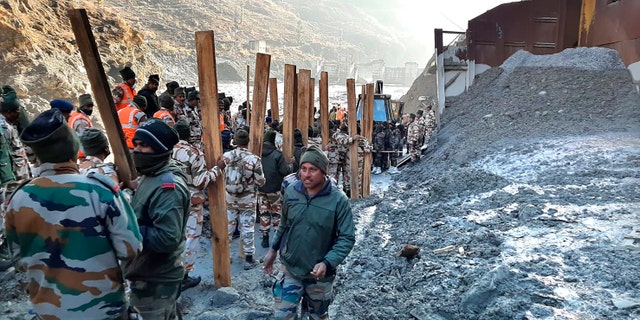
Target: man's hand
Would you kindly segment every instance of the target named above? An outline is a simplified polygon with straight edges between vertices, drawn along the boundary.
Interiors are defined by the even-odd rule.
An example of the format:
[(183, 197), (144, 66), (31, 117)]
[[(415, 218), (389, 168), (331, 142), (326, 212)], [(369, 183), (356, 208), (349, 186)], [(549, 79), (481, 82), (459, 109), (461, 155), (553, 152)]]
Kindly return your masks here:
[(324, 262), (320, 262), (316, 264), (313, 269), (310, 273), (316, 280), (319, 280), (324, 278), (327, 270), (326, 266)]
[(212, 182), (215, 182), (217, 178), (221, 176), (222, 175), (222, 171), (219, 166), (215, 165), (210, 171), (215, 175), (212, 178)]
[(263, 265), (264, 274), (271, 275), (273, 271), (273, 264), (275, 260), (276, 256), (276, 252), (274, 249), (270, 249), (267, 253), (264, 258)]
[(217, 162), (217, 166), (223, 171), (226, 166), (226, 165), (222, 156), (221, 155)]

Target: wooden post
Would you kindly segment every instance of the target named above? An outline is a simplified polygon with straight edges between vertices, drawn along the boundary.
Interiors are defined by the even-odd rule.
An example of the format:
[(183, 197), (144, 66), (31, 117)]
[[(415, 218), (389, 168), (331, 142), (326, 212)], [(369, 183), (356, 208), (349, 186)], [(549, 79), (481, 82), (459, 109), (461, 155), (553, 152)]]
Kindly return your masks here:
[(270, 78), (269, 82), (270, 103), (272, 120), (276, 121), (280, 121), (279, 108), (278, 94), (277, 89), (277, 78)]
[(322, 72), (321, 75), (319, 87), (320, 109), (320, 119), (322, 138), (322, 145), (324, 151), (329, 141), (329, 129), (328, 96), (328, 72)]
[(266, 106), (271, 56), (267, 54), (257, 53), (256, 56), (256, 64), (254, 82), (252, 109), (252, 116), (249, 145), (249, 151), (261, 158), (265, 120)]
[[(360, 192), (358, 187), (360, 176), (359, 178), (358, 161), (358, 149), (357, 140), (349, 146), (349, 165), (350, 175), (351, 195), (351, 199), (354, 200), (358, 199)], [(348, 124), (349, 128), (349, 135), (352, 137), (356, 135), (357, 131), (356, 104), (355, 81), (354, 79), (346, 79), (347, 93), (347, 97), (349, 120)]]
[(250, 121), (251, 115), (251, 108), (250, 103), (251, 105), (250, 90), (250, 67), (251, 66), (247, 65), (246, 76), (246, 107), (247, 105), (246, 112), (247, 118), (245, 119), (248, 126), (252, 123)]
[[(363, 110), (362, 115), (362, 135), (372, 144), (373, 116), (375, 84), (373, 83), (366, 84), (366, 106)], [(364, 157), (362, 172), (362, 193), (363, 197), (369, 197), (370, 193), (371, 173), (372, 157), (372, 153), (363, 153), (363, 159)]]
[(294, 147), (293, 134), (295, 126), (295, 110), (294, 97), (296, 94), (295, 89), (296, 67), (295, 65), (286, 64), (285, 67), (284, 83), (283, 126), (283, 154), (286, 159), (291, 159), (294, 154)]
[(315, 121), (315, 114), (314, 110), (315, 106), (315, 78), (310, 78), (309, 89), (309, 125), (313, 126)]
[(299, 128), (302, 134), (303, 140), (303, 144), (306, 145), (308, 144), (309, 109), (309, 83), (311, 79), (311, 71), (309, 70), (301, 69), (298, 74), (298, 90), (297, 94), (298, 98), (297, 111), (297, 128)]
[[(217, 75), (215, 57), (214, 31), (200, 31), (195, 33), (197, 58), (197, 63), (201, 103), (204, 152), (207, 169), (212, 169), (223, 154), (219, 122)], [(214, 183), (209, 184), (207, 192), (209, 200), (210, 220), (212, 230), (213, 266), (214, 279), (216, 287), (231, 287), (230, 256), (225, 186), (224, 176), (219, 176)]]
[(136, 172), (135, 165), (127, 147), (121, 125), (119, 121), (109, 86), (103, 66), (85, 9), (69, 9), (68, 13), (72, 27), (80, 53), (92, 90), (100, 115), (106, 130), (106, 134), (110, 143), (119, 180), (129, 188), (131, 180), (136, 178)]

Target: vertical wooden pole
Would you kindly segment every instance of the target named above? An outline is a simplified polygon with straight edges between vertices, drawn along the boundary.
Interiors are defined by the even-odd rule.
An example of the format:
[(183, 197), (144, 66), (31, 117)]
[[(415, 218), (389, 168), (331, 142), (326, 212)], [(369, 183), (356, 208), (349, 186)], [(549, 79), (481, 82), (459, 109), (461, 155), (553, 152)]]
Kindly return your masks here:
[[(200, 31), (195, 33), (197, 58), (198, 75), (202, 110), (203, 139), (205, 159), (208, 169), (212, 169), (223, 153), (219, 123), (217, 75), (215, 57), (214, 31)], [(219, 176), (214, 183), (209, 184), (208, 189), (210, 220), (212, 231), (213, 265), (214, 279), (216, 287), (226, 287), (231, 286), (230, 257), (228, 227), (225, 186), (224, 176)]]
[(250, 121), (251, 115), (251, 108), (250, 103), (251, 105), (250, 88), (250, 67), (251, 66), (247, 65), (246, 76), (246, 95), (247, 109), (246, 114), (247, 118), (245, 119), (248, 126), (252, 123)]
[(309, 89), (309, 125), (313, 126), (315, 121), (315, 114), (314, 110), (315, 106), (315, 78), (310, 78)]
[[(373, 82), (366, 85), (367, 98), (366, 96), (366, 108), (363, 109), (362, 120), (362, 135), (372, 144), (373, 116), (375, 84)], [(364, 161), (363, 160), (362, 188), (363, 197), (369, 197), (370, 193), (371, 173), (372, 157), (372, 153), (363, 153)]]
[(249, 149), (256, 156), (261, 157), (265, 120), (266, 106), (271, 56), (267, 54), (257, 53), (256, 56), (256, 64), (254, 82), (252, 109), (252, 117), (250, 134)]
[(284, 102), (283, 106), (284, 110), (283, 119), (283, 153), (286, 159), (291, 159), (295, 153), (293, 153), (294, 147), (293, 134), (295, 126), (295, 114), (296, 112), (295, 108), (294, 97), (297, 93), (295, 91), (296, 67), (295, 65), (285, 64), (284, 89)]
[(114, 161), (119, 180), (126, 186), (130, 186), (130, 181), (136, 178), (136, 171), (134, 162), (125, 143), (124, 135), (121, 127), (103, 66), (85, 9), (70, 9), (68, 13), (72, 27), (80, 53), (92, 90), (100, 115), (106, 130), (106, 134), (111, 145), (111, 149), (114, 155)]
[[(358, 199), (360, 192), (358, 186), (359, 181), (358, 158), (358, 146), (356, 140), (349, 148), (349, 162), (351, 193), (351, 199), (354, 200)], [(347, 97), (349, 120), (348, 124), (349, 128), (349, 135), (352, 137), (356, 135), (357, 131), (356, 104), (355, 81), (354, 79), (346, 79), (347, 93)]]
[(277, 89), (277, 78), (270, 78), (269, 81), (270, 104), (271, 110), (271, 115), (273, 120), (276, 121), (280, 121), (279, 108), (278, 94)]
[(298, 90), (297, 94), (298, 98), (297, 111), (297, 128), (299, 128), (302, 134), (303, 140), (303, 144), (306, 145), (308, 144), (308, 137), (309, 115), (309, 86), (311, 71), (309, 70), (301, 69), (298, 74)]
[(329, 141), (329, 129), (328, 96), (328, 72), (322, 72), (321, 75), (319, 87), (320, 109), (320, 118), (322, 137), (322, 145), (324, 151)]

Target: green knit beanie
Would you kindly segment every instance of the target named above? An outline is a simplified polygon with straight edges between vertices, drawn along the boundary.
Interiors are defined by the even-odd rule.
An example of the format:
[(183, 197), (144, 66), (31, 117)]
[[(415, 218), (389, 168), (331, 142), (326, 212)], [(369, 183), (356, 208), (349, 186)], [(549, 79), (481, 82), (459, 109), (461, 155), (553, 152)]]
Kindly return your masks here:
[(85, 155), (91, 156), (95, 156), (99, 154), (104, 152), (108, 147), (108, 141), (106, 135), (101, 131), (97, 129), (93, 128), (86, 128), (82, 133), (82, 135), (80, 135), (81, 149)]
[(188, 124), (185, 119), (181, 119), (175, 123), (174, 127), (173, 127), (176, 131), (181, 140), (188, 140), (190, 137), (190, 129)]
[(300, 165), (306, 163), (310, 163), (320, 169), (323, 173), (327, 173), (329, 161), (328, 158), (324, 152), (316, 147), (317, 146), (312, 145), (307, 148), (305, 152), (302, 156), (300, 161)]
[(137, 105), (140, 110), (145, 109), (147, 106), (147, 98), (141, 95), (137, 95), (133, 98), (133, 102)]
[(238, 129), (234, 135), (234, 140), (235, 144), (239, 146), (242, 145), (248, 145), (249, 141), (249, 134), (246, 130), (240, 129)]
[(77, 135), (67, 124), (60, 110), (54, 108), (43, 112), (39, 115), (25, 128), (20, 136), (21, 141), (26, 145), (31, 147), (37, 158), (43, 163), (57, 163), (66, 162), (77, 157), (79, 146), (79, 141)]
[(90, 94), (86, 93), (88, 94), (83, 94), (78, 97), (79, 102), (79, 106), (82, 107), (88, 105), (94, 105), (91, 94)]
[(8, 112), (16, 110), (20, 108), (20, 103), (15, 92), (15, 91), (2, 95), (3, 101), (0, 106), (0, 112)]

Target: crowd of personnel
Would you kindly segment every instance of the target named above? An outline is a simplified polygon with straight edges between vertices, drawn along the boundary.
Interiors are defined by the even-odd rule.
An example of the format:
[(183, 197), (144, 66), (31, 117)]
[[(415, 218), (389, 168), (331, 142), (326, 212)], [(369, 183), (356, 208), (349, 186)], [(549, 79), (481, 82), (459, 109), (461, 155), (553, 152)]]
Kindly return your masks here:
[[(199, 92), (193, 87), (181, 87), (177, 81), (166, 82), (166, 90), (158, 96), (160, 75), (151, 75), (139, 91), (135, 91), (136, 73), (126, 66), (119, 72), (123, 80), (111, 92), (127, 146), (134, 160), (138, 178), (125, 186), (120, 182), (113, 164), (105, 162), (110, 153), (109, 142), (104, 132), (93, 127), (92, 117), (94, 102), (90, 94), (79, 95), (76, 108), (69, 100), (53, 99), (50, 108), (29, 122), (15, 90), (9, 86), (2, 87), (0, 111), (0, 178), (2, 185), (2, 245), (3, 269), (15, 258), (19, 270), (25, 272), (29, 282), (28, 290), (37, 319), (126, 319), (139, 313), (146, 319), (173, 319), (176, 314), (176, 303), (181, 291), (197, 286), (202, 279), (191, 276), (200, 245), (208, 186), (224, 174), (229, 238), (239, 238), (244, 255), (243, 267), (246, 271), (259, 264), (255, 254), (255, 223), (259, 221), (260, 246), (269, 250), (263, 261), (265, 272), (279, 274), (274, 289), (276, 319), (285, 319), (295, 315), (302, 299), (301, 313), (326, 320), (337, 266), (345, 259), (355, 242), (353, 220), (348, 200), (352, 191), (361, 194), (362, 186), (351, 186), (349, 145), (358, 145), (358, 171), (362, 175), (364, 154), (374, 152), (374, 174), (390, 167), (390, 172), (397, 172), (397, 160), (406, 144), (415, 160), (421, 144), (428, 140), (434, 125), (432, 113), (406, 116), (400, 123), (376, 123), (372, 144), (358, 132), (349, 136), (347, 111), (338, 104), (330, 110), (330, 139), (323, 148), (319, 120), (309, 127), (307, 144), (299, 128), (294, 131), (294, 158), (283, 156), (282, 122), (266, 116), (262, 152), (259, 157), (248, 150), (250, 128), (246, 122), (250, 106), (245, 101), (233, 115), (229, 109), (234, 99), (221, 94), (218, 101), (221, 138), (224, 152), (213, 168), (208, 169), (204, 159)], [(274, 271), (274, 261), (279, 250), (281, 263)]]

